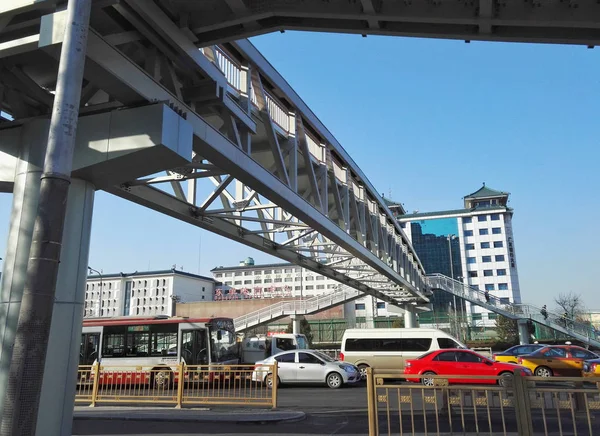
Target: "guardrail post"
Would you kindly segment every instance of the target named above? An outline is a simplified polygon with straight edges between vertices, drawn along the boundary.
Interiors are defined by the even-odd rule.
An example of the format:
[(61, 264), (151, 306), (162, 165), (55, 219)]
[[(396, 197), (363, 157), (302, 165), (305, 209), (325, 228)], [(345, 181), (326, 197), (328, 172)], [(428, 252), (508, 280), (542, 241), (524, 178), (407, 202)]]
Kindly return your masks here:
[(377, 436), (377, 414), (375, 405), (376, 397), (373, 369), (369, 366), (367, 369), (367, 375), (366, 379), (367, 383), (367, 396), (368, 416), (368, 420), (369, 436)]
[(277, 407), (278, 395), (278, 362), (274, 361), (273, 365), (272, 374), (272, 409), (276, 409)]
[(99, 362), (95, 362), (94, 366), (93, 364), (92, 370), (94, 374), (94, 378), (92, 391), (92, 395), (90, 407), (95, 407), (96, 405), (98, 391), (100, 378), (100, 366)]
[(183, 396), (185, 381), (185, 365), (182, 361), (178, 366), (178, 377), (176, 405), (177, 410), (182, 408)]
[(530, 414), (531, 413), (529, 393), (526, 378), (521, 374), (521, 370), (518, 369), (514, 371), (514, 386), (515, 408), (517, 423), (517, 428), (519, 436), (532, 436), (533, 434), (532, 422)]

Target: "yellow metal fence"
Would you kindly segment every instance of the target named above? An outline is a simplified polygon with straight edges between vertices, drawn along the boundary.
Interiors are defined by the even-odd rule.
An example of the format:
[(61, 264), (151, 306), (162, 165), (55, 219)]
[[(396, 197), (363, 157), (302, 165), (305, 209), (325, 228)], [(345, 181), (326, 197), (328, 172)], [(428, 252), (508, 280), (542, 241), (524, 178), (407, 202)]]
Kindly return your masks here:
[[(596, 436), (600, 435), (600, 379), (566, 378), (523, 377), (518, 373), (503, 386), (494, 384), (501, 377), (467, 377), (471, 379), (477, 378), (488, 384), (448, 384), (448, 377), (427, 375), (427, 379), (433, 379), (433, 386), (426, 386), (422, 383), (399, 383), (402, 373), (388, 374), (378, 373), (369, 369), (367, 377), (367, 394), (369, 429), (369, 436), (384, 435), (456, 435), (549, 436)], [(467, 376), (452, 376), (452, 379), (463, 379)], [(422, 375), (410, 377), (423, 379)]]
[(112, 367), (96, 364), (92, 366), (79, 366), (76, 399), (76, 404), (88, 404), (92, 406), (102, 403), (136, 403), (171, 404), (177, 407), (188, 405), (228, 405), (277, 407), (277, 384), (270, 381), (278, 380), (277, 365), (265, 365), (257, 368), (253, 365), (241, 365), (227, 366), (207, 365), (189, 366), (182, 364), (172, 367), (158, 367), (147, 369), (137, 366), (119, 366)]

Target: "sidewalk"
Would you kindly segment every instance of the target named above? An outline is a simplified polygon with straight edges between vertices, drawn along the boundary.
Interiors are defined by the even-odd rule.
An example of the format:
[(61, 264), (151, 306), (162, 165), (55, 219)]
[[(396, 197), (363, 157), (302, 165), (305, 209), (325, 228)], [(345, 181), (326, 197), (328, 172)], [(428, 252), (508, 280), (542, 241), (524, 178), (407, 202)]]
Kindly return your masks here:
[(133, 407), (105, 406), (92, 408), (84, 406), (77, 406), (74, 410), (74, 420), (115, 420), (169, 422), (179, 421), (184, 422), (205, 422), (250, 423), (273, 423), (285, 421), (290, 422), (301, 421), (306, 417), (305, 413), (300, 411), (280, 411), (268, 409), (232, 409), (228, 410), (204, 408), (190, 408), (176, 409), (172, 407)]

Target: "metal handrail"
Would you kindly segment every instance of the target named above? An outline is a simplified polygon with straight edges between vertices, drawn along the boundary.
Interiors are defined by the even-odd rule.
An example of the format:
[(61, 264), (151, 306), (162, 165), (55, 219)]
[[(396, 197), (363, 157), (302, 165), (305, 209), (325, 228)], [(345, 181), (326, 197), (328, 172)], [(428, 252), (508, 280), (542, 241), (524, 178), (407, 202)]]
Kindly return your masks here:
[(261, 323), (272, 319), (275, 317), (281, 317), (291, 315), (307, 315), (357, 297), (361, 295), (360, 291), (349, 287), (346, 287), (339, 290), (329, 293), (317, 295), (305, 300), (299, 300), (279, 302), (274, 304), (238, 317), (234, 319), (234, 324), (236, 328), (240, 327), (247, 328), (248, 325), (257, 325)]
[(466, 299), (487, 309), (513, 319), (530, 319), (541, 324), (567, 334), (600, 347), (600, 342), (597, 337), (596, 333), (590, 328), (590, 325), (573, 320), (566, 319), (561, 315), (547, 310), (547, 317), (543, 317), (541, 308), (533, 305), (520, 303), (503, 302), (498, 298), (494, 296), (489, 296), (489, 303), (485, 297), (485, 292), (459, 281), (446, 276), (442, 274), (437, 273), (427, 275), (427, 279), (431, 288), (438, 288), (457, 296)]

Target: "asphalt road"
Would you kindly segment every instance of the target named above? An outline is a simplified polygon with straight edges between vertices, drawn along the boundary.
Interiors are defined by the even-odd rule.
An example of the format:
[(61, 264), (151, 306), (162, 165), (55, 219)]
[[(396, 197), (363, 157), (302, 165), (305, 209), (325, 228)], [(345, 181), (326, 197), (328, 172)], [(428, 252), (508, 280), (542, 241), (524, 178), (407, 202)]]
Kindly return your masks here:
[[(363, 384), (335, 390), (320, 386), (308, 387), (282, 387), (279, 391), (279, 410), (299, 410), (306, 413), (306, 418), (298, 422), (286, 422), (262, 424), (221, 422), (217, 423), (176, 421), (170, 422), (148, 419), (138, 421), (125, 418), (113, 419), (74, 419), (73, 435), (175, 435), (180, 436), (203, 435), (322, 435), (351, 436), (368, 434), (367, 405), (366, 388)], [(455, 409), (450, 416), (442, 409), (443, 400), (438, 397), (437, 404), (423, 404), (421, 390), (413, 391), (413, 404), (401, 404), (402, 413), (398, 412), (398, 401), (395, 392), (391, 391), (387, 409), (386, 403), (379, 403), (379, 426), (382, 434), (399, 434), (401, 427), (404, 434), (437, 434), (437, 431), (473, 434), (503, 434), (517, 431), (517, 426), (512, 411), (506, 413), (504, 421), (498, 401), (489, 409), (485, 407), (468, 407), (463, 410)], [(594, 428), (589, 432), (587, 420), (580, 417), (573, 420), (568, 412), (561, 415), (561, 426), (571, 434), (575, 421), (579, 436), (600, 434), (600, 415), (591, 424)], [(545, 416), (550, 435), (559, 429), (557, 415), (548, 410)], [(533, 415), (534, 428), (544, 429), (543, 416), (534, 411)], [(216, 411), (233, 410), (231, 406), (210, 408)], [(423, 414), (423, 406), (427, 412)]]

